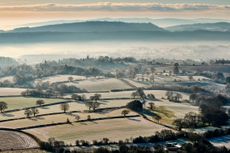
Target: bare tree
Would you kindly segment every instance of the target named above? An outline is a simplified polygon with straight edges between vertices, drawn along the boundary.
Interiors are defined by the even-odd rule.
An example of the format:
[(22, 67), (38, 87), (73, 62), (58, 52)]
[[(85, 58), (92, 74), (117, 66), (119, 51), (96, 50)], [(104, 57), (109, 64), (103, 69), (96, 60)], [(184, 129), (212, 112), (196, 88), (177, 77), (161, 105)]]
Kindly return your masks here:
[(128, 110), (124, 110), (120, 113), (125, 117), (127, 116), (125, 115), (127, 115), (131, 112)]
[(138, 95), (137, 92), (132, 92), (131, 96), (135, 99)]
[(173, 94), (173, 92), (171, 91), (167, 91), (166, 94), (167, 99), (171, 100), (170, 99), (172, 98)]
[(155, 104), (153, 103), (149, 103), (149, 108), (152, 110), (156, 109), (155, 108)]
[(174, 74), (179, 74), (179, 65), (180, 64), (176, 63), (175, 62), (173, 70)]
[(9, 108), (8, 107), (8, 104), (7, 103), (2, 101), (1, 103), (0, 101), (0, 109), (1, 113), (3, 113), (5, 109)]
[(41, 99), (40, 99), (36, 101), (36, 105), (39, 105), (40, 106), (45, 104), (45, 101)]
[(61, 110), (65, 111), (64, 112), (65, 114), (67, 110), (68, 112), (69, 108), (69, 104), (67, 103), (62, 103), (61, 106)]
[(157, 120), (158, 124), (160, 122), (161, 118), (159, 115), (155, 115), (154, 114), (153, 119)]
[(38, 114), (39, 114), (39, 110), (36, 108), (32, 108), (31, 111), (34, 117)]
[(68, 77), (68, 81), (71, 82), (73, 82), (74, 78), (72, 77)]
[(79, 115), (75, 115), (75, 118), (78, 122), (80, 120), (80, 116)]
[(98, 108), (100, 107), (100, 103), (96, 102), (86, 102), (85, 104), (87, 108), (88, 107), (90, 112), (91, 109), (94, 111)]
[(31, 110), (30, 109), (26, 109), (24, 112), (24, 113), (28, 119), (32, 114), (33, 114)]

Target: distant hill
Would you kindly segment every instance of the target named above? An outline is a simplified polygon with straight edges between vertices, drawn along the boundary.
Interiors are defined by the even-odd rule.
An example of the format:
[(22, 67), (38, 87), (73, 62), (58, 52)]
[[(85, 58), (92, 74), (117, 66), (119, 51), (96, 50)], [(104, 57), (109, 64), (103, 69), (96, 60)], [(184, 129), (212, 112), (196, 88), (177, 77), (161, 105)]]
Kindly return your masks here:
[(230, 20), (218, 19), (199, 18), (193, 19), (189, 19), (171, 18), (161, 18), (157, 19), (149, 18), (100, 18), (95, 20), (102, 21), (118, 21), (123, 22), (140, 23), (151, 23), (156, 25), (160, 27), (166, 27), (180, 25), (192, 24), (203, 23), (209, 23), (226, 22), (230, 22)]
[(201, 30), (206, 31), (217, 31), (224, 32), (228, 31), (229, 33), (230, 29), (230, 23), (226, 22), (218, 22), (216, 23), (205, 23), (191, 24), (181, 25), (168, 27), (165, 29), (172, 31), (197, 31)]
[(174, 26), (175, 32), (167, 31), (174, 28), (172, 27), (167, 29), (167, 30), (150, 23), (133, 23), (119, 22), (97, 21), (89, 21), (87, 22), (65, 23), (61, 24), (51, 25), (36, 27), (28, 27), (18, 28), (13, 30), (0, 33), (0, 43), (10, 43), (8, 44), (16, 43), (20, 43), (61, 42), (66, 42), (89, 41), (153, 41), (157, 42), (166, 41), (222, 41), (230, 40), (230, 30), (228, 30), (230, 23), (202, 24), (194, 24), (190, 25)]
[(133, 23), (117, 22), (97, 21), (88, 21), (86, 22), (66, 23), (61, 24), (49, 25), (37, 27), (31, 27), (33, 28), (28, 27), (24, 27), (15, 29), (9, 32), (119, 32), (126, 31), (124, 32), (133, 31), (163, 31), (165, 30), (153, 24), (149, 23)]

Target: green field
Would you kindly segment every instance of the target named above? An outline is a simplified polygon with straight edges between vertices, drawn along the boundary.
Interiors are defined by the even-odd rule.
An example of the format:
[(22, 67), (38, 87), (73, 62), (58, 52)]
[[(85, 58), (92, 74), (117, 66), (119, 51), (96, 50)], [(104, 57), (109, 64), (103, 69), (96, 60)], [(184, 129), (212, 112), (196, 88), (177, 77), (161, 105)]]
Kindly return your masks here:
[[(36, 101), (40, 99), (41, 98), (35, 98), (19, 97), (3, 97), (5, 98), (0, 98), (0, 101), (3, 101), (7, 103), (8, 105), (8, 110), (17, 109), (19, 109), (27, 107), (31, 107), (36, 105)], [(64, 101), (66, 100), (60, 99), (54, 99), (42, 98), (45, 102), (45, 104), (48, 104), (58, 102)]]

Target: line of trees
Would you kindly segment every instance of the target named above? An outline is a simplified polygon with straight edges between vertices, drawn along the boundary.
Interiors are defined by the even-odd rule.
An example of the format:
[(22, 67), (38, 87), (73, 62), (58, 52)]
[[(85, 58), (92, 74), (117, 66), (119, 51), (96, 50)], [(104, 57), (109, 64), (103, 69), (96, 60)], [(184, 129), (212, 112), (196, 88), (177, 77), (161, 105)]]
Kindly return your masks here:
[(27, 108), (29, 109), (25, 109), (24, 113), (27, 118), (30, 118), (31, 116), (36, 117), (37, 114), (39, 114), (39, 110), (36, 108)]
[[(216, 147), (211, 144), (206, 138), (214, 136), (220, 136), (216, 133), (229, 133), (218, 131), (212, 132), (208, 132), (203, 135), (200, 135), (192, 133), (179, 132), (175, 133), (170, 130), (163, 130), (159, 132), (152, 136), (146, 137), (139, 136), (131, 140), (127, 139), (126, 141), (121, 140), (117, 142), (110, 141), (108, 138), (104, 138), (99, 141), (95, 140), (91, 143), (89, 141), (81, 140), (76, 140), (75, 143), (76, 146), (92, 147), (92, 145), (98, 146), (96, 150), (92, 148), (91, 152), (96, 153), (166, 153), (170, 152), (193, 153), (229, 153), (228, 149), (224, 147)], [(77, 152), (82, 153), (87, 153), (83, 150), (79, 150), (69, 149), (67, 145), (62, 141), (58, 141), (54, 138), (50, 138), (47, 143), (42, 143), (42, 148), (52, 152), (58, 152), (56, 153), (67, 152), (73, 153)], [(188, 140), (188, 142), (184, 142), (181, 147), (177, 147), (173, 144), (162, 144), (162, 142), (171, 141), (176, 140), (182, 138)], [(161, 142), (161, 144), (155, 145), (153, 150), (152, 147), (138, 145), (138, 144), (157, 143)], [(109, 149), (110, 145), (117, 145), (119, 149)], [(70, 147), (73, 145), (69, 145)]]
[(174, 121), (174, 124), (178, 127), (179, 131), (181, 128), (195, 128), (210, 125), (215, 126), (219, 126), (226, 125), (228, 121), (229, 117), (226, 112), (226, 111), (222, 106), (230, 101), (229, 100), (229, 99), (225, 97), (220, 95), (216, 96), (208, 96), (195, 94), (191, 94), (193, 95), (190, 95), (190, 101), (195, 104), (199, 106), (200, 114), (193, 113), (191, 112), (185, 115), (186, 116), (182, 119), (178, 119)]
[(166, 94), (167, 99), (170, 101), (176, 102), (180, 102), (183, 97), (182, 94), (171, 91), (167, 91)]

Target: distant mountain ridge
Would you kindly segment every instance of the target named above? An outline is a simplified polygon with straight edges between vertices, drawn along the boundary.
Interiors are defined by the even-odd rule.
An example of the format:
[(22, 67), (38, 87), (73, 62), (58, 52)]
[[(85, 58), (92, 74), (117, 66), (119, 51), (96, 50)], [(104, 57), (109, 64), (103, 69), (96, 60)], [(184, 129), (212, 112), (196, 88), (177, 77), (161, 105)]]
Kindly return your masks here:
[(152, 41), (204, 41), (223, 41), (230, 40), (230, 23), (223, 22), (215, 23), (198, 24), (186, 25), (170, 27), (166, 29), (161, 28), (151, 23), (133, 23), (119, 22), (97, 21), (89, 21), (85, 22), (65, 23), (61, 24), (49, 25), (37, 27), (26, 27), (18, 28), (13, 30), (0, 33), (0, 43), (26, 43), (49, 42), (66, 42), (89, 41)]
[(24, 27), (15, 29), (9, 32), (115, 32), (120, 31), (118, 32), (125, 31), (123, 32), (134, 31), (163, 31), (165, 30), (153, 24), (149, 23), (133, 23), (117, 22), (97, 21), (89, 21), (85, 22), (82, 22), (68, 23), (49, 25), (37, 27)]
[(205, 23), (191, 24), (181, 25), (168, 27), (164, 29), (171, 31), (199, 31), (201, 30), (206, 31), (216, 31), (225, 32), (230, 31), (230, 23), (226, 22), (219, 22), (215, 23)]

